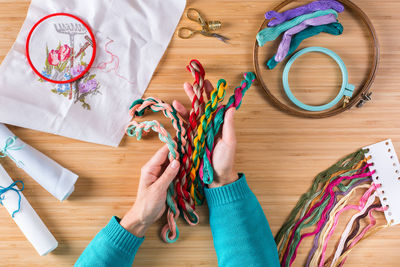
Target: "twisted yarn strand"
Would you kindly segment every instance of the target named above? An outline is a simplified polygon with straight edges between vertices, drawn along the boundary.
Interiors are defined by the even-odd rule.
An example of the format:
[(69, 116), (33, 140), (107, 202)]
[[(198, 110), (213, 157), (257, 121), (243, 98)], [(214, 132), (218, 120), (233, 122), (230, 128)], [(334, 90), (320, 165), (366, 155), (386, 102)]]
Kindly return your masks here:
[[(191, 72), (195, 80), (193, 84), (193, 88), (194, 96), (192, 100), (192, 108), (190, 112), (189, 119), (189, 123), (187, 131), (187, 135), (189, 144), (188, 147), (188, 152), (191, 156), (195, 147), (194, 141), (197, 136), (198, 128), (199, 123), (200, 125), (200, 120), (204, 113), (205, 104), (203, 95), (204, 91), (204, 84), (205, 72), (203, 67), (200, 62), (196, 60), (192, 60), (188, 66), (187, 65), (187, 70)], [(203, 203), (204, 199), (204, 194), (202, 190), (197, 190), (195, 202), (199, 205)], [(192, 181), (189, 176), (188, 181), (188, 188), (190, 188), (195, 181)], [(188, 170), (190, 170), (192, 165), (192, 160), (189, 160)]]
[[(194, 210), (194, 202), (190, 196), (189, 192), (187, 190), (187, 173), (188, 171), (190, 158), (187, 151), (188, 143), (186, 137), (186, 129), (184, 125), (184, 120), (175, 109), (175, 108), (158, 99), (150, 97), (151, 98), (137, 100), (131, 105), (130, 113), (133, 118), (143, 116), (146, 110), (150, 110), (154, 112), (162, 112), (167, 118), (171, 119), (172, 125), (176, 129), (177, 143), (177, 150), (179, 154), (178, 160), (181, 162), (181, 166), (176, 179), (174, 180), (175, 190), (170, 189), (171, 193), (173, 193), (178, 202), (178, 207), (183, 210), (182, 215), (189, 224), (193, 225), (197, 224), (199, 220), (197, 215)], [(173, 215), (168, 215), (170, 221)], [(168, 240), (167, 236), (163, 239)], [(175, 212), (173, 216), (177, 216)]]
[(200, 166), (200, 162), (204, 152), (205, 140), (205, 135), (211, 122), (213, 115), (217, 110), (219, 104), (224, 98), (226, 91), (227, 84), (225, 80), (219, 80), (217, 87), (211, 93), (210, 100), (207, 102), (204, 113), (200, 119), (200, 123), (198, 127), (197, 134), (194, 140), (194, 149), (192, 155), (192, 167), (190, 173), (190, 177), (192, 181), (191, 185), (190, 190), (192, 197), (196, 200), (196, 204), (198, 203), (197, 199), (200, 197), (199, 190), (203, 189), (200, 183), (199, 185), (199, 178), (198, 171)]
[(154, 112), (158, 112), (162, 111), (165, 116), (170, 119), (176, 131), (178, 149), (177, 149), (180, 154), (181, 169), (178, 175), (179, 179), (176, 183), (176, 189), (178, 194), (180, 205), (186, 211), (192, 213), (194, 208), (194, 204), (190, 197), (189, 193), (185, 190), (187, 182), (186, 177), (186, 173), (188, 172), (189, 164), (189, 158), (187, 150), (187, 146), (186, 129), (184, 125), (184, 119), (180, 115), (175, 109), (174, 107), (156, 98), (150, 97), (151, 98), (137, 100), (133, 103), (131, 107), (130, 112), (133, 118), (143, 116), (146, 110), (151, 110)]
[(203, 153), (202, 157), (203, 161), (202, 171), (200, 172), (201, 178), (205, 184), (211, 184), (214, 179), (214, 171), (212, 165), (212, 158), (211, 158), (214, 147), (215, 138), (218, 133), (220, 128), (223, 124), (226, 111), (232, 108), (236, 108), (237, 111), (240, 107), (245, 93), (249, 90), (253, 83), (255, 79), (255, 73), (249, 72), (244, 74), (244, 80), (242, 81), (240, 86), (235, 88), (234, 94), (230, 97), (227, 104), (219, 108), (206, 134), (206, 153)]

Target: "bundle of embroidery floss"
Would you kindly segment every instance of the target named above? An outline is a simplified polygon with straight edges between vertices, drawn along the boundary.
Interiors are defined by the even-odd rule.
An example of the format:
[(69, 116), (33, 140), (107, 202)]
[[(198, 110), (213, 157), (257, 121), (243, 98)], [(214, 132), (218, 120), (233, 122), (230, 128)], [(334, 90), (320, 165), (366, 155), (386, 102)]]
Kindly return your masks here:
[[(210, 99), (206, 103), (203, 97), (205, 73), (204, 69), (200, 62), (193, 59), (187, 67), (195, 79), (193, 86), (194, 96), (188, 122), (184, 120), (172, 105), (168, 104), (157, 98), (151, 97), (134, 101), (129, 110), (133, 120), (127, 125), (126, 135), (136, 137), (139, 141), (143, 135), (153, 131), (158, 133), (160, 140), (168, 145), (170, 160), (179, 160), (181, 165), (178, 175), (168, 188), (167, 195), (167, 215), (168, 223), (162, 229), (161, 236), (164, 241), (170, 243), (175, 242), (179, 236), (179, 231), (177, 225), (177, 220), (180, 214), (189, 225), (195, 225), (199, 222), (199, 218), (195, 211), (195, 205), (201, 205), (204, 201), (204, 185), (213, 183), (213, 170), (211, 157), (214, 146), (215, 137), (223, 123), (225, 112), (231, 108), (239, 109), (245, 93), (251, 86), (255, 78), (254, 73), (246, 73), (240, 86), (235, 89), (234, 93), (229, 99), (226, 105), (221, 105), (226, 93), (227, 83), (222, 78), (210, 95)], [(159, 121), (152, 121), (136, 122), (136, 118), (143, 117), (146, 111), (162, 112), (164, 116), (170, 119), (176, 133), (174, 139)]]
[[(400, 223), (400, 209), (398, 193), (400, 189), (400, 182), (398, 177), (399, 163), (391, 141), (387, 140), (364, 148), (344, 158), (316, 176), (309, 191), (303, 194), (275, 238), (278, 248), (281, 266), (291, 266), (296, 258), (298, 248), (304, 239), (308, 237), (313, 237), (313, 244), (306, 261), (306, 266), (342, 266), (351, 250), (364, 239), (379, 230), (388, 226)], [(327, 250), (328, 245), (339, 222), (345, 220), (342, 214), (347, 211), (353, 211), (353, 215), (346, 225), (332, 255), (328, 257)], [(388, 223), (378, 225), (375, 214), (383, 212)], [(357, 199), (354, 195), (363, 191), (361, 199)], [(365, 221), (365, 227), (361, 228), (361, 221)]]
[(317, 35), (322, 32), (328, 33), (334, 35), (340, 35), (343, 31), (343, 27), (337, 20), (338, 14), (344, 11), (343, 5), (337, 1), (333, 0), (318, 0), (296, 8), (285, 11), (281, 13), (274, 11), (270, 11), (265, 14), (265, 18), (269, 20), (268, 27), (260, 31), (257, 35), (257, 39), (259, 46), (263, 46), (269, 41), (273, 41), (283, 33), (283, 36), (276, 54), (272, 58), (268, 60), (267, 65), (268, 69), (273, 69), (278, 63), (283, 61), (288, 56), (292, 54), (300, 44), (304, 40), (313, 36)]

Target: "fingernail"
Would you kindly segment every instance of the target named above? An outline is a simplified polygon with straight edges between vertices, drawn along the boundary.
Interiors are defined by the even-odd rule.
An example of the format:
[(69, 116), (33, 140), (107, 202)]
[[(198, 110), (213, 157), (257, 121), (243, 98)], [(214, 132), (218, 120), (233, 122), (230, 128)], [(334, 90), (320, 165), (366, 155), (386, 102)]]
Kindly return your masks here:
[(175, 169), (179, 167), (179, 164), (177, 160), (174, 160), (171, 165), (171, 168)]

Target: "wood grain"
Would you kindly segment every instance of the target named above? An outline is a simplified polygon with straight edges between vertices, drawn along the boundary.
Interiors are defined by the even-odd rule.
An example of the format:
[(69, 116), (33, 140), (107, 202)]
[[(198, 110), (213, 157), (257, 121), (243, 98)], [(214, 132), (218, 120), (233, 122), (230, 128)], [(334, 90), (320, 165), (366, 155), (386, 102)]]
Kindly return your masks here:
[[(361, 109), (353, 109), (335, 117), (319, 120), (313, 120), (289, 116), (273, 107), (257, 83), (248, 93), (236, 118), (238, 140), (237, 169), (246, 173), (249, 184), (260, 201), (275, 234), (302, 193), (306, 191), (315, 175), (335, 162), (341, 157), (363, 146), (391, 137), (396, 147), (400, 152), (400, 99), (398, 67), (400, 63), (400, 34), (400, 1), (354, 0), (370, 17), (379, 35), (381, 46), (381, 65), (373, 88), (373, 101)], [(12, 163), (9, 159), (2, 159), (1, 163), (14, 179), (21, 178), (26, 184), (25, 195), (60, 243), (59, 249), (46, 257), (39, 257), (4, 209), (0, 209), (0, 257), (2, 266), (71, 266), (98, 231), (107, 223), (112, 215), (123, 216), (135, 199), (140, 168), (161, 145), (154, 135), (140, 142), (126, 138), (119, 148), (110, 148), (25, 129), (10, 127), (20, 138), (80, 175), (74, 194), (64, 203), (60, 203)], [(176, 99), (190, 106), (182, 89), (182, 84), (193, 79), (184, 68), (191, 58), (198, 58), (204, 65), (209, 79), (214, 83), (220, 78), (225, 78), (233, 88), (240, 82), (242, 73), (252, 69), (252, 50), (256, 33), (263, 20), (263, 13), (278, 4), (278, 0), (250, 1), (228, 0), (188, 0), (188, 6), (197, 8), (205, 13), (208, 19), (218, 19), (224, 23), (222, 33), (232, 39), (231, 44), (226, 45), (216, 40), (199, 36), (184, 41), (175, 36), (160, 64), (145, 95), (156, 96), (169, 102)], [(200, 207), (201, 225), (192, 228), (180, 221), (181, 238), (176, 244), (166, 245), (159, 238), (159, 231), (163, 221), (151, 228), (136, 258), (135, 266), (217, 266), (208, 221), (208, 211)], [(353, 250), (346, 266), (399, 266), (400, 227), (393, 227), (379, 233)], [(333, 63), (322, 58), (308, 59), (304, 61), (313, 65), (306, 73), (299, 68), (300, 74), (293, 79), (300, 85), (296, 88), (306, 102), (324, 101), (330, 95), (322, 90), (317, 90), (312, 94), (302, 94), (310, 84), (314, 88), (321, 83), (331, 93), (337, 90), (338, 77)], [(24, 20), (29, 4), (29, 0), (0, 0), (0, 56), (2, 60), (12, 45)], [(339, 46), (345, 51), (344, 62), (349, 61), (351, 75), (362, 80), (366, 62), (363, 41), (356, 35), (344, 39)], [(300, 250), (294, 266), (301, 266), (310, 247), (305, 244)], [(180, 25), (196, 26), (183, 17)], [(357, 26), (344, 24), (344, 28), (351, 31)], [(312, 82), (310, 77), (325, 77), (316, 79)], [(163, 117), (161, 121), (168, 124)]]

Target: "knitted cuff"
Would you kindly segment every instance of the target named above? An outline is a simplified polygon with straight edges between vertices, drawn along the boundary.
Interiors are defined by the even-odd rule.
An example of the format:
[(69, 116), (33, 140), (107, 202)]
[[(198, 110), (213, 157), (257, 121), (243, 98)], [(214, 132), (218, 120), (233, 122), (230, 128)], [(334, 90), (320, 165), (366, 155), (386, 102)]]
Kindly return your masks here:
[(135, 254), (137, 250), (144, 240), (144, 238), (139, 238), (135, 236), (125, 229), (120, 225), (120, 218), (114, 216), (110, 221), (106, 227), (102, 230), (104, 234), (113, 245), (124, 253), (130, 255)]
[(209, 207), (216, 206), (224, 205), (230, 203), (247, 198), (248, 197), (253, 194), (247, 183), (246, 179), (244, 174), (240, 173), (239, 175), (239, 179), (233, 183), (221, 187), (215, 188), (205, 188), (205, 194), (207, 201)]

